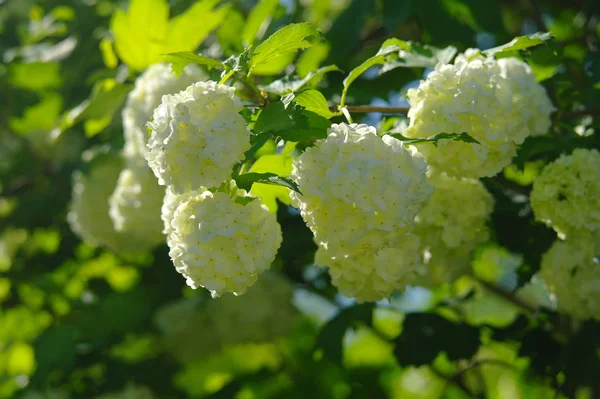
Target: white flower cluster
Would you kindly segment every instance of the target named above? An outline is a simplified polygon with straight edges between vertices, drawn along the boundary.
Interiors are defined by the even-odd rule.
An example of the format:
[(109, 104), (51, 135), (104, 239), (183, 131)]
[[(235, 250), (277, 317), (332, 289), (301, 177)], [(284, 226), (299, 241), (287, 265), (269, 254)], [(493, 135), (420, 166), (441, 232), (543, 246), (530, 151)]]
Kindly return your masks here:
[(451, 282), (468, 270), (472, 252), (478, 245), (488, 239), (488, 232), (486, 224), (493, 209), (494, 201), (492, 196), (479, 180), (452, 178), (443, 173), (431, 175), (429, 180), (435, 190), (427, 203), (417, 215), (415, 232), (421, 238), (421, 248), (427, 268), (427, 275), (424, 281), (427, 285)]
[(226, 292), (232, 292), (237, 295), (244, 293), (246, 289), (256, 282), (259, 274), (269, 268), (282, 241), (281, 230), (274, 214), (269, 213), (268, 209), (241, 190), (232, 195), (218, 191), (214, 193), (206, 191), (190, 196), (178, 205), (170, 224), (172, 230), (168, 237), (168, 244), (170, 248), (170, 255), (178, 271), (186, 277), (188, 285), (194, 288), (201, 286), (209, 290), (215, 298)]
[(386, 264), (404, 247), (418, 246), (418, 239), (410, 234), (414, 218), (433, 191), (425, 175), (427, 165), (416, 150), (405, 148), (401, 142), (389, 136), (380, 139), (375, 128), (365, 125), (333, 124), (328, 132), (328, 137), (307, 150), (295, 159), (291, 176), (296, 181), (302, 194), (291, 193), (293, 204), (299, 208), (303, 217), (321, 248), (318, 263), (329, 268), (342, 293), (354, 296), (360, 301), (380, 299), (391, 294), (394, 289), (401, 288), (408, 276), (417, 273), (415, 264), (410, 256), (397, 257), (393, 264)]
[(600, 252), (600, 241), (590, 233), (571, 235), (566, 241), (557, 240), (549, 250), (542, 257), (540, 276), (545, 282), (550, 292), (555, 295), (558, 302), (558, 309), (582, 319), (592, 318), (600, 321), (600, 263), (598, 259)]
[(490, 57), (477, 56), (477, 50), (471, 50), (457, 57), (454, 64), (439, 64), (416, 89), (409, 90), (407, 94), (411, 108), (409, 112), (410, 124), (404, 132), (405, 136), (412, 138), (427, 138), (439, 133), (467, 133), (481, 143), (475, 144), (456, 141), (441, 141), (436, 145), (421, 145), (420, 149), (432, 168), (459, 177), (477, 178), (495, 175), (510, 163), (516, 152), (516, 145), (521, 144), (528, 135), (544, 134), (549, 126), (552, 106), (543, 89), (535, 80), (528, 66), (517, 59), (498, 61)]
[(176, 77), (168, 64), (153, 64), (136, 80), (134, 89), (129, 94), (122, 115), (125, 139), (124, 153), (126, 157), (143, 157), (147, 150), (146, 144), (149, 136), (146, 125), (152, 118), (154, 110), (159, 106), (163, 95), (178, 93), (195, 82), (205, 80), (206, 76), (205, 72), (195, 65), (187, 65), (180, 76)]
[(164, 241), (160, 211), (164, 194), (164, 187), (159, 186), (154, 175), (145, 163), (130, 162), (128, 167), (122, 170), (115, 189), (109, 200), (110, 205), (109, 214), (116, 230), (125, 234), (137, 242), (145, 249), (149, 249)]
[(152, 129), (152, 134), (148, 142), (148, 151), (145, 156), (161, 185), (171, 186), (174, 193), (178, 194), (199, 189), (203, 187), (216, 187), (230, 178), (233, 165), (242, 160), (245, 152), (250, 148), (250, 136), (245, 120), (239, 113), (242, 109), (242, 103), (235, 95), (235, 88), (209, 81), (195, 83), (177, 94), (163, 96), (161, 105), (155, 109), (152, 122), (147, 125)]
[(344, 256), (333, 256), (322, 246), (318, 249), (315, 258), (315, 264), (323, 266), (327, 266), (333, 283), (344, 295), (356, 298), (358, 302), (377, 301), (390, 296), (396, 290), (402, 288), (419, 280), (425, 272), (424, 266), (419, 255), (419, 239), (415, 234), (406, 233), (397, 238), (396, 242), (389, 242), (383, 248), (359, 248), (349, 252)]
[(124, 235), (116, 231), (109, 216), (109, 206), (108, 199), (114, 189), (123, 164), (122, 160), (119, 156), (108, 153), (106, 148), (84, 151), (82, 158), (87, 163), (89, 170), (85, 171), (78, 171), (73, 174), (73, 187), (70, 208), (67, 218), (72, 230), (83, 240), (93, 245), (104, 246), (119, 252), (129, 252), (137, 250), (135, 240), (130, 240)]
[(146, 144), (149, 135), (146, 129), (146, 124), (152, 117), (154, 109), (159, 106), (163, 95), (176, 93), (184, 89), (195, 81), (205, 77), (205, 73), (194, 64), (186, 67), (180, 77), (176, 77), (167, 64), (155, 64), (150, 67), (136, 80), (134, 89), (130, 92), (122, 114), (125, 142), (123, 153), (125, 160), (125, 166), (118, 180), (116, 188), (110, 199), (110, 215), (116, 230), (135, 240), (140, 246), (139, 250), (146, 250), (164, 242), (160, 212), (165, 190), (160, 186), (144, 158), (147, 151)]
[(158, 311), (155, 318), (155, 323), (163, 335), (163, 342), (173, 356), (183, 363), (190, 363), (206, 357), (221, 350), (227, 345), (270, 342), (291, 332), (298, 318), (298, 312), (292, 305), (293, 287), (289, 280), (275, 272), (268, 271), (260, 276), (256, 284), (248, 289), (243, 299), (228, 295), (207, 302), (198, 302), (198, 297), (183, 299), (168, 305)]
[(575, 149), (571, 155), (562, 155), (555, 161), (545, 167), (540, 175), (534, 180), (533, 189), (530, 197), (531, 205), (537, 220), (543, 221), (557, 231), (561, 237), (569, 236), (571, 232), (582, 230), (594, 231), (600, 229), (600, 152), (594, 149)]

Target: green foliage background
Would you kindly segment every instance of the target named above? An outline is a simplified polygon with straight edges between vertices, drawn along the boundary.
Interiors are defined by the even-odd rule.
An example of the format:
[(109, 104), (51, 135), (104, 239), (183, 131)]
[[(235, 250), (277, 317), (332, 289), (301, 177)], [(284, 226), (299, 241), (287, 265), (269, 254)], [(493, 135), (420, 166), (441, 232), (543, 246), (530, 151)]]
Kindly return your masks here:
[[(577, 147), (600, 148), (597, 117), (600, 98), (600, 3), (592, 0), (288, 0), (201, 0), (138, 0), (131, 3), (111, 0), (0, 0), (0, 367), (0, 398), (89, 398), (135, 386), (146, 386), (156, 398), (474, 398), (600, 398), (600, 326), (596, 321), (580, 322), (552, 311), (552, 304), (538, 287), (522, 289), (539, 268), (541, 254), (547, 250), (556, 235), (534, 219), (526, 199), (533, 179), (544, 164)], [(550, 135), (530, 138), (521, 146), (513, 167), (484, 182), (497, 201), (492, 220), (494, 236), (474, 261), (474, 276), (432, 291), (415, 288), (384, 303), (356, 305), (337, 295), (325, 272), (312, 266), (315, 244), (299, 216), (281, 205), (277, 213), (285, 238), (273, 268), (302, 291), (295, 297), (304, 315), (269, 321), (290, 323), (275, 339), (257, 337), (202, 353), (212, 325), (191, 317), (192, 338), (170, 337), (156, 320), (165, 308), (186, 298), (204, 306), (207, 294), (190, 290), (169, 261), (166, 245), (150, 253), (123, 256), (81, 243), (66, 223), (73, 171), (84, 168), (79, 159), (83, 150), (104, 143), (117, 151), (124, 145), (120, 109), (137, 75), (154, 61), (173, 61), (175, 70), (189, 62), (207, 65), (218, 81), (221, 64), (213, 59), (227, 59), (227, 71), (252, 70), (253, 81), (273, 96), (296, 92), (291, 108), (272, 101), (255, 119), (253, 134), (280, 134), (295, 142), (323, 134), (325, 118), (342, 121), (328, 106), (345, 102), (350, 105), (404, 105), (402, 94), (445, 54), (439, 50), (451, 45), (462, 51), (470, 47), (490, 48), (539, 31), (550, 31), (553, 38), (538, 36), (518, 42), (523, 57), (547, 89), (558, 111)], [(306, 25), (288, 39), (293, 50), (274, 58), (267, 37), (292, 22), (310, 22), (322, 32), (322, 38)], [(407, 59), (372, 58), (391, 36), (412, 43)], [(263, 157), (249, 172), (287, 174), (290, 165)], [(285, 202), (287, 192), (279, 186), (255, 184), (255, 191)], [(399, 116), (354, 115), (354, 119), (391, 127)], [(273, 154), (272, 142), (256, 138), (254, 158)], [(366, 68), (383, 62), (395, 68), (379, 78)], [(346, 82), (353, 81), (346, 98), (342, 93), (348, 73), (366, 61), (365, 68)], [(231, 320), (231, 329), (268, 328), (240, 324), (239, 318)], [(296, 314), (290, 304), (272, 303), (273, 308)], [(255, 97), (249, 83), (246, 96)], [(272, 40), (280, 46), (287, 38)]]

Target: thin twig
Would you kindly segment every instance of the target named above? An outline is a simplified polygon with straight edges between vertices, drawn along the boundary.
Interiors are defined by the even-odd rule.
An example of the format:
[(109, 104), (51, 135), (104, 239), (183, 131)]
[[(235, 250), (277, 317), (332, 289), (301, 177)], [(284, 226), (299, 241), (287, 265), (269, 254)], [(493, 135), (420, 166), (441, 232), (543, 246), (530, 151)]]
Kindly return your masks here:
[(471, 277), (489, 291), (501, 297), (507, 301), (526, 311), (530, 313), (535, 313), (537, 310), (537, 308), (530, 304), (522, 300), (510, 292), (489, 282), (474, 276)]
[(600, 116), (600, 107), (592, 107), (574, 111), (560, 112), (553, 112), (552, 116), (554, 120), (560, 120), (569, 119), (577, 117), (589, 115), (594, 116)]
[[(406, 115), (410, 109), (409, 107), (389, 106), (356, 105), (354, 106), (346, 106), (345, 108), (351, 113), (373, 113), (396, 114)], [(600, 107), (592, 107), (579, 110), (562, 112), (556, 111), (552, 113), (552, 120), (564, 120), (587, 115), (596, 116), (600, 116)], [(246, 107), (253, 108), (260, 108), (264, 107), (264, 104), (245, 104)], [(339, 107), (333, 106), (329, 108), (332, 111), (337, 111)], [(258, 96), (260, 96), (260, 92), (258, 91)]]

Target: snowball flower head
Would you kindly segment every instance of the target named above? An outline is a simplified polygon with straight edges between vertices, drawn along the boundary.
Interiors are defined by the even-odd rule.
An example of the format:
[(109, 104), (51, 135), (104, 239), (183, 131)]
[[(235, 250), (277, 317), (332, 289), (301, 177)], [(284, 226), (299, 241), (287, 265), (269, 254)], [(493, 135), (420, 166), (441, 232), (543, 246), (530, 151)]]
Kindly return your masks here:
[(216, 187), (230, 178), (232, 166), (244, 158), (244, 154), (250, 147), (250, 136), (245, 120), (239, 113), (243, 107), (241, 101), (235, 95), (235, 88), (209, 81), (195, 83), (177, 94), (163, 96), (161, 105), (154, 110), (153, 121), (147, 125), (153, 130), (147, 145), (148, 149), (145, 157), (161, 185), (171, 186), (174, 193), (179, 194), (205, 187)]
[(146, 145), (149, 135), (145, 124), (152, 119), (154, 109), (158, 107), (161, 103), (162, 96), (168, 94), (174, 94), (179, 92), (195, 82), (206, 80), (206, 73), (195, 65), (187, 65), (179, 77), (175, 76), (169, 64), (154, 64), (136, 79), (134, 89), (128, 94), (127, 101), (122, 113), (123, 124), (125, 137), (124, 156), (129, 157), (143, 157), (147, 150)]
[(420, 237), (424, 260), (427, 265), (427, 276), (434, 285), (452, 281), (467, 271), (470, 265), (470, 255), (477, 245), (487, 240), (488, 234), (486, 224), (493, 209), (494, 201), (492, 196), (478, 180), (453, 178), (442, 173), (430, 175), (430, 182), (435, 190), (429, 200), (416, 217), (415, 233)]
[(202, 188), (199, 190), (177, 194), (173, 193), (171, 187), (167, 187), (165, 191), (164, 198), (161, 207), (161, 217), (163, 224), (163, 233), (169, 235), (173, 230), (171, 223), (173, 220), (175, 211), (180, 204), (184, 201), (207, 190)]
[(380, 249), (357, 249), (341, 257), (333, 256), (322, 246), (316, 251), (315, 264), (327, 267), (333, 283), (343, 295), (355, 297), (358, 302), (377, 301), (388, 297), (396, 290), (404, 288), (406, 285), (415, 283), (424, 272), (424, 268), (419, 255), (419, 237), (409, 233), (398, 238), (396, 242)]
[(175, 211), (171, 225), (172, 231), (168, 238), (168, 244), (170, 248), (170, 255), (178, 271), (186, 277), (188, 285), (193, 288), (204, 287), (215, 297), (227, 292), (243, 294), (247, 288), (254, 284), (261, 273), (269, 268), (275, 257), (282, 240), (281, 229), (274, 215), (257, 200), (253, 200), (242, 190), (237, 191), (243, 191), (243, 195), (205, 191), (191, 197), (180, 204)]
[(600, 253), (600, 248), (590, 233), (585, 233), (571, 237), (565, 241), (557, 240), (547, 252), (542, 256), (540, 277), (544, 280), (550, 292), (556, 296), (559, 310), (563, 311), (581, 319), (593, 318), (600, 321), (600, 264), (597, 257)]
[(551, 226), (562, 236), (568, 234), (570, 230), (595, 230), (600, 229), (600, 152), (594, 149), (575, 149), (571, 155), (562, 155), (556, 160), (545, 167), (540, 175), (535, 179), (530, 197), (531, 205), (537, 220), (542, 221)]
[[(470, 50), (458, 56), (454, 64), (439, 64), (416, 89), (409, 90), (407, 94), (411, 108), (408, 114), (411, 122), (403, 135), (413, 138), (426, 138), (442, 132), (453, 133), (467, 132), (481, 144), (445, 140), (436, 145), (428, 144), (421, 145), (419, 149), (433, 168), (457, 177), (477, 178), (495, 175), (510, 163), (516, 152), (516, 145), (521, 144), (528, 135), (544, 133), (547, 129), (551, 108), (548, 101), (541, 99), (544, 90), (533, 81), (528, 68), (517, 60), (500, 62), (490, 57), (476, 56), (477, 50)], [(517, 81), (511, 82), (514, 74)], [(530, 101), (536, 102), (533, 107)]]
[(426, 177), (427, 165), (416, 150), (405, 148), (401, 142), (389, 136), (380, 138), (373, 127), (356, 124), (347, 124), (332, 125), (328, 132), (328, 137), (307, 150), (295, 159), (291, 176), (297, 183), (302, 194), (292, 192), (291, 197), (294, 205), (300, 209), (302, 216), (314, 234), (317, 243), (326, 247), (331, 256), (341, 256), (355, 247), (380, 247), (396, 237), (397, 233), (404, 233), (411, 229), (415, 216), (429, 197), (433, 190)]
[(202, 301), (197, 297), (179, 300), (159, 310), (154, 321), (163, 334), (163, 341), (170, 353), (183, 363), (189, 363), (221, 351), (225, 346), (238, 344), (270, 342), (291, 332), (297, 319), (298, 312), (292, 304), (294, 288), (288, 279), (274, 271), (267, 271), (259, 277), (258, 281), (241, 297), (226, 295), (215, 299)]
[(118, 252), (134, 252), (138, 249), (136, 241), (130, 239), (124, 234), (118, 232), (114, 229), (112, 221), (109, 216), (109, 197), (114, 190), (123, 164), (122, 160), (119, 156), (109, 153), (106, 148), (84, 151), (83, 158), (89, 166), (87, 171), (78, 171), (73, 174), (73, 188), (70, 208), (67, 218), (72, 230), (83, 240), (92, 245), (103, 246)]
[(514, 140), (519, 144), (528, 136), (537, 136), (547, 134), (551, 125), (551, 114), (555, 109), (551, 102), (545, 89), (536, 79), (529, 65), (519, 59), (512, 57), (506, 57), (498, 60), (502, 76), (506, 79), (502, 82), (505, 85), (503, 93), (511, 94), (511, 99), (513, 106), (511, 114), (506, 116), (508, 118), (515, 118), (522, 122), (512, 133), (515, 135)]
[(162, 232), (163, 226), (160, 216), (160, 212), (165, 191), (164, 187), (158, 185), (156, 178), (143, 160), (129, 160), (127, 167), (120, 174), (115, 190), (109, 200), (109, 214), (116, 230), (125, 234), (136, 241), (141, 245), (140, 250), (147, 250), (165, 241)]

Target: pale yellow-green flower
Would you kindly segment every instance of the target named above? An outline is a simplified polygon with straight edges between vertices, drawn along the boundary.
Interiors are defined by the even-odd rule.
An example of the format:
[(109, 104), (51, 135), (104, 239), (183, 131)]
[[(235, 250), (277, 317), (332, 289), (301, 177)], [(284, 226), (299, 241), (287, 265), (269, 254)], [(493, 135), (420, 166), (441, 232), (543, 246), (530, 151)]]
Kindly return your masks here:
[(291, 176), (297, 183), (302, 194), (291, 192), (292, 204), (300, 209), (303, 218), (313, 233), (318, 244), (324, 246), (331, 256), (342, 256), (357, 248), (379, 248), (396, 239), (397, 235), (405, 233), (411, 229), (415, 216), (429, 197), (433, 190), (425, 174), (427, 166), (418, 152), (404, 147), (400, 141), (389, 136), (380, 138), (372, 126), (353, 124), (348, 124), (331, 125), (327, 138), (317, 143), (295, 159)]
[(430, 144), (420, 144), (419, 149), (433, 169), (446, 172), (452, 176), (474, 178), (493, 176), (509, 165), (516, 152), (517, 145), (530, 135), (545, 133), (549, 126), (549, 117), (552, 107), (542, 87), (536, 82), (527, 65), (517, 60), (498, 61), (490, 57), (477, 56), (477, 51), (471, 49), (463, 55), (459, 55), (453, 64), (439, 64), (418, 87), (408, 91), (407, 96), (411, 107), (409, 113), (410, 123), (403, 135), (412, 138), (427, 138), (440, 133), (467, 133), (481, 144), (446, 140), (440, 141), (437, 146)]
[(210, 81), (195, 83), (177, 94), (163, 96), (161, 105), (154, 110), (153, 121), (147, 125), (153, 130), (147, 145), (148, 149), (145, 157), (161, 185), (171, 186), (174, 193), (179, 194), (205, 187), (218, 187), (223, 182), (230, 179), (233, 166), (244, 158), (244, 154), (250, 147), (250, 134), (245, 120), (239, 113), (243, 108), (241, 101), (235, 94), (235, 88)]
[(122, 113), (123, 125), (125, 138), (124, 155), (128, 157), (143, 157), (147, 150), (146, 146), (149, 136), (146, 125), (152, 118), (154, 110), (159, 106), (163, 95), (178, 93), (195, 82), (206, 80), (208, 75), (195, 65), (189, 65), (184, 68), (182, 74), (178, 77), (171, 71), (171, 67), (167, 64), (154, 64), (136, 79), (134, 89), (128, 94), (127, 101)]
[(545, 282), (550, 292), (555, 295), (558, 303), (558, 309), (581, 319), (593, 319), (600, 320), (600, 263), (598, 259), (600, 248), (591, 233), (582, 233), (571, 237), (565, 241), (557, 240), (547, 252), (542, 256), (540, 276)]
[(192, 196), (178, 205), (171, 222), (171, 231), (167, 241), (170, 248), (170, 255), (177, 269), (186, 279), (187, 284), (193, 288), (203, 287), (210, 291), (215, 298), (228, 291), (239, 295), (256, 282), (259, 275), (269, 268), (275, 257), (282, 240), (281, 229), (274, 214), (270, 213), (258, 200), (254, 200), (242, 190), (232, 195), (219, 191), (215, 192), (205, 191)]
[(326, 266), (332, 279), (332, 284), (338, 288), (339, 292), (349, 297), (354, 297), (358, 302), (375, 301), (387, 298), (396, 290), (403, 289), (406, 285), (413, 284), (424, 274), (425, 270), (419, 252), (419, 237), (409, 233), (398, 237), (396, 241), (381, 248), (358, 248), (353, 251), (349, 251), (345, 256), (333, 256), (322, 246), (316, 252), (315, 263), (320, 266)]
[(530, 198), (532, 208), (536, 218), (550, 226), (562, 236), (567, 235), (571, 231), (587, 230), (591, 231), (600, 229), (600, 152), (594, 149), (575, 149), (571, 155), (562, 155), (556, 160), (546, 166), (534, 182)]
[(160, 215), (163, 198), (165, 194), (165, 188), (159, 185), (154, 175), (144, 160), (132, 159), (127, 161), (127, 166), (120, 174), (115, 190), (109, 200), (109, 214), (116, 230), (127, 235), (131, 239), (135, 240), (140, 246), (140, 251), (147, 250), (165, 241), (162, 232), (163, 226)]
[(488, 230), (486, 224), (493, 209), (494, 201), (492, 196), (479, 180), (452, 178), (443, 173), (430, 175), (430, 182), (435, 190), (431, 197), (416, 217), (415, 233), (420, 237), (424, 260), (427, 266), (427, 274), (423, 282), (435, 285), (447, 282), (451, 282), (469, 269), (472, 252), (478, 245), (488, 239)]
[(109, 198), (115, 188), (123, 163), (121, 157), (110, 153), (105, 149), (98, 149), (85, 151), (82, 158), (87, 162), (87, 170), (77, 171), (73, 174), (73, 187), (70, 207), (67, 218), (72, 230), (83, 240), (92, 245), (103, 246), (118, 252), (135, 252), (139, 250), (138, 244), (134, 239), (130, 239), (127, 235), (116, 231), (109, 216)]

